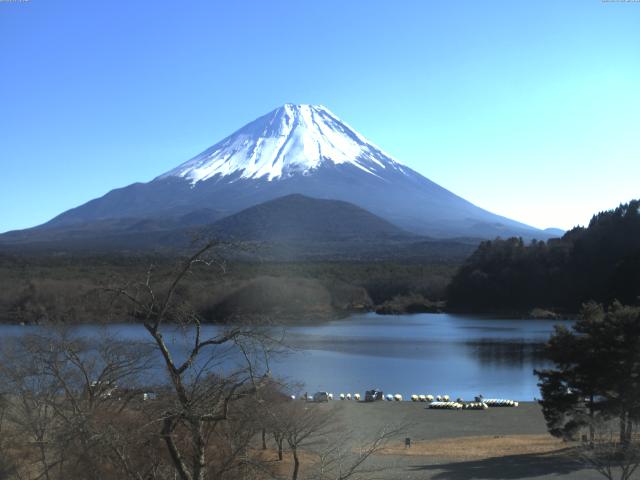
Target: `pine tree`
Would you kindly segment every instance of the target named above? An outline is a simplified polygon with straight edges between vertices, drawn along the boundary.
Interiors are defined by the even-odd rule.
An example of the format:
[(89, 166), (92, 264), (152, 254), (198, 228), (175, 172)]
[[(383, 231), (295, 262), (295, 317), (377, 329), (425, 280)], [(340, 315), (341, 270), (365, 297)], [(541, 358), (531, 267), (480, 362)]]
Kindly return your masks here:
[(565, 438), (573, 438), (586, 427), (590, 432), (589, 439), (593, 441), (595, 423), (618, 419), (620, 442), (625, 444), (631, 441), (633, 426), (640, 418), (640, 308), (624, 306), (616, 302), (607, 312), (599, 305), (591, 303), (584, 306), (581, 319), (575, 323), (571, 330), (559, 326), (545, 348), (549, 359), (555, 364), (555, 368), (535, 372), (540, 380), (543, 411), (550, 433)]

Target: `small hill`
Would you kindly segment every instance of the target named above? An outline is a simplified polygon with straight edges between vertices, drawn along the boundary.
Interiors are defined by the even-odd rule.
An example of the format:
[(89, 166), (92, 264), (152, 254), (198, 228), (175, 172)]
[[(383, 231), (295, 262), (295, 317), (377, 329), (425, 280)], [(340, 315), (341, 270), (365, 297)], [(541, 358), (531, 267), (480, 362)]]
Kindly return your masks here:
[(0, 234), (0, 253), (90, 254), (113, 253), (138, 255), (142, 253), (168, 255), (190, 252), (201, 242), (209, 238), (247, 242), (247, 249), (241, 247), (233, 253), (246, 260), (255, 259), (279, 261), (310, 260), (348, 260), (367, 261), (395, 259), (440, 261), (459, 261), (467, 257), (479, 243), (479, 239), (466, 239), (436, 240), (410, 233), (360, 207), (345, 201), (312, 198), (298, 194), (290, 194), (246, 209), (221, 219), (222, 211), (204, 208), (177, 215), (172, 211), (167, 211), (167, 216), (150, 219), (137, 218), (108, 219), (52, 228), (38, 228)]
[(314, 243), (339, 241), (364, 240), (377, 241), (387, 239), (408, 239), (417, 237), (399, 228), (387, 221), (355, 205), (344, 201), (317, 199), (297, 194), (291, 194), (246, 209), (218, 221), (211, 226), (209, 232), (215, 236), (225, 237), (243, 240)]

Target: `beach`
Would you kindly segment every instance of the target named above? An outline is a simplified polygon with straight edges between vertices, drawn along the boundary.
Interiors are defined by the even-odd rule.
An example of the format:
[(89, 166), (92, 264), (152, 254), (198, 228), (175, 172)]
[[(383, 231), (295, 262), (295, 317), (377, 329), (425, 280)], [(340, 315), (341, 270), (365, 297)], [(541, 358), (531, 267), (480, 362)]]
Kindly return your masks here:
[[(396, 402), (381, 401), (368, 403), (364, 402), (334, 400), (321, 407), (334, 410), (356, 449), (385, 428), (400, 428), (398, 435), (370, 459), (368, 467), (376, 470), (374, 478), (390, 479), (455, 480), (488, 479), (583, 479), (588, 480), (601, 478), (596, 472), (585, 469), (571, 453), (572, 446), (548, 434), (540, 406), (533, 402), (523, 402), (517, 407), (491, 408), (487, 410), (429, 410), (426, 403), (406, 401)], [(405, 445), (405, 438), (410, 438), (411, 447)]]

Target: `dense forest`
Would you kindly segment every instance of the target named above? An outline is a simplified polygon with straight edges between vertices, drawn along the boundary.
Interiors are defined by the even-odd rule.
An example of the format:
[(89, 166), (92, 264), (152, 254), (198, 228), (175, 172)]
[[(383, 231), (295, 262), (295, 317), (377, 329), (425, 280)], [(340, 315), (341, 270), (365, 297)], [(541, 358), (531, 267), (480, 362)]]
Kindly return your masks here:
[[(181, 284), (182, 295), (187, 298), (206, 322), (228, 322), (239, 316), (248, 317), (262, 316), (281, 321), (311, 321), (335, 318), (356, 311), (380, 310), (384, 313), (411, 311), (428, 311), (434, 308), (433, 302), (443, 301), (447, 286), (458, 267), (457, 263), (363, 262), (250, 262), (229, 260), (222, 261), (214, 268), (198, 270)], [(0, 323), (90, 323), (130, 321), (119, 302), (113, 300), (112, 290), (144, 279), (150, 268), (155, 281), (167, 283), (181, 262), (176, 257), (107, 255), (98, 256), (0, 255)]]
[(537, 307), (564, 313), (577, 312), (582, 303), (591, 300), (608, 304), (615, 299), (627, 304), (638, 304), (640, 292), (640, 200), (634, 200), (615, 209), (594, 215), (587, 228), (578, 227), (567, 232), (561, 239), (553, 239), (546, 242), (536, 241), (527, 244), (520, 238), (501, 239), (483, 242), (463, 265), (453, 279), (448, 289), (448, 307), (458, 310), (524, 312)]

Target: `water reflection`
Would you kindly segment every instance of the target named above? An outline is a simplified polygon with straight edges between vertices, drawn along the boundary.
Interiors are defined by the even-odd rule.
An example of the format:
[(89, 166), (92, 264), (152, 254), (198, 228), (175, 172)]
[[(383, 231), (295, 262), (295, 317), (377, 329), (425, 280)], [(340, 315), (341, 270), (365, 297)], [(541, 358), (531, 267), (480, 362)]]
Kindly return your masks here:
[(544, 344), (519, 341), (505, 342), (507, 341), (495, 341), (485, 339), (478, 341), (469, 341), (464, 343), (467, 349), (467, 354), (473, 357), (482, 365), (490, 365), (521, 366), (530, 365), (539, 366), (545, 364), (544, 351)]
[[(446, 394), (468, 398), (481, 393), (487, 396), (507, 397), (519, 400), (530, 400), (539, 395), (532, 369), (546, 366), (541, 350), (557, 321), (535, 320), (506, 320), (487, 317), (438, 314), (419, 314), (407, 316), (379, 316), (372, 314), (361, 314), (345, 319), (324, 324), (286, 327), (286, 343), (292, 347), (288, 355), (275, 359), (272, 363), (273, 372), (292, 381), (305, 383), (307, 391), (324, 390), (335, 392), (362, 392), (373, 387), (404, 394)], [(140, 325), (117, 325), (108, 327), (111, 333), (122, 338), (139, 341), (149, 337)], [(171, 341), (171, 348), (179, 355), (186, 347), (184, 332), (169, 326), (164, 337)], [(34, 327), (0, 326), (0, 334), (5, 338), (34, 331)], [(92, 326), (75, 327), (78, 334), (99, 337), (103, 334), (102, 327)], [(208, 325), (202, 335), (214, 334), (218, 328)]]
[(291, 377), (304, 380), (310, 390), (323, 389), (331, 391), (359, 391), (377, 386), (387, 390), (405, 394), (420, 393), (444, 393), (470, 398), (479, 393), (491, 396), (502, 396), (527, 401), (539, 396), (533, 369), (546, 366), (542, 348), (557, 322), (533, 320), (507, 320), (476, 316), (420, 314), (408, 316), (391, 316), (357, 315), (345, 321), (310, 327), (296, 327), (289, 330), (288, 341), (299, 349), (294, 359), (281, 366), (280, 371)]

